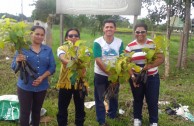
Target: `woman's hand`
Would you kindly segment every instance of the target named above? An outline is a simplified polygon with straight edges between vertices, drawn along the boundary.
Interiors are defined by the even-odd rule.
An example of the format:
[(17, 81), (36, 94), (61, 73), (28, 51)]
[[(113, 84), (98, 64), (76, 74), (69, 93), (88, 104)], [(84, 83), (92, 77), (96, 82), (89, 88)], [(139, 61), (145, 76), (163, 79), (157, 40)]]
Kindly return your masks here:
[(32, 85), (34, 86), (38, 86), (42, 83), (43, 79), (43, 78), (44, 77), (40, 76), (35, 80), (34, 80)]
[(18, 57), (17, 55), (16, 60), (17, 62), (26, 61), (26, 56), (22, 54), (18, 54)]

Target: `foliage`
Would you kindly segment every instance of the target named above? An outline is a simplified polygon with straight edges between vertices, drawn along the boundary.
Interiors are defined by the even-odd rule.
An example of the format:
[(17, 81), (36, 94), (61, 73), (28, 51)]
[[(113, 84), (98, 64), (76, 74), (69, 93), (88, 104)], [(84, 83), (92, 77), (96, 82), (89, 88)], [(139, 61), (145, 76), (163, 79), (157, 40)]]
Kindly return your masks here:
[[(108, 78), (113, 84), (117, 83), (119, 81), (121, 83), (127, 82), (130, 77), (129, 74), (129, 70), (133, 68), (135, 72), (139, 73), (141, 71), (141, 67), (138, 66), (133, 63), (129, 62), (130, 61), (132, 56), (135, 53), (133, 52), (129, 52), (131, 53), (125, 52), (121, 54), (120, 57), (117, 58), (115, 63), (109, 62), (109, 64), (107, 66), (107, 70), (110, 74)], [(145, 56), (147, 60), (146, 64), (147, 63), (151, 63), (156, 59), (156, 55), (157, 53), (161, 53), (166, 52), (167, 42), (164, 36), (159, 36), (155, 35), (154, 40), (155, 46), (156, 46), (154, 50), (152, 49), (147, 48), (143, 48), (142, 51), (145, 52)]]
[(56, 12), (56, 0), (38, 0), (31, 5), (34, 5), (35, 6), (35, 10), (33, 10), (32, 14), (32, 18), (35, 20), (40, 20), (46, 22), (47, 20), (47, 16), (48, 18), (49, 14), (55, 14)]
[(87, 67), (90, 65), (91, 59), (93, 57), (89, 56), (92, 54), (92, 49), (82, 44), (85, 42), (81, 40), (78, 40), (74, 45), (72, 42), (68, 42), (70, 41), (63, 43), (65, 44), (69, 44), (67, 45), (71, 48), (69, 48), (68, 53), (71, 57), (71, 60), (68, 62), (67, 67), (68, 69), (69, 67), (68, 77), (71, 78), (76, 72), (77, 74), (77, 79), (78, 81), (81, 77), (82, 81), (85, 77), (83, 74), (83, 69), (89, 68)]
[[(1, 22), (1, 29), (0, 36), (2, 36), (0, 43), (0, 48), (4, 48), (4, 44), (7, 43), (11, 43), (12, 46), (11, 47), (12, 51), (16, 50), (20, 53), (22, 53), (22, 49), (24, 48), (28, 49), (29, 47), (30, 42), (29, 37), (30, 32), (31, 31), (27, 30), (27, 26), (28, 26), (25, 22), (21, 21), (22, 22), (17, 22), (16, 20), (8, 18), (3, 18), (3, 22)], [(14, 71), (15, 71), (16, 74), (19, 70), (20, 72), (20, 77), (24, 82), (26, 85), (28, 82), (28, 75), (34, 79), (36, 79), (35, 74), (37, 71), (26, 61), (22, 61), (18, 63)]]
[(116, 33), (128, 33), (132, 34), (134, 31), (132, 29), (126, 28), (117, 28), (116, 31)]
[(8, 18), (3, 17), (3, 21), (1, 22), (0, 23), (0, 27), (1, 25), (0, 30), (1, 28), (0, 33), (0, 37), (1, 35), (0, 42), (0, 48), (3, 48), (6, 42), (7, 43), (11, 43), (13, 45), (12, 48), (13, 52), (16, 48), (16, 50), (21, 51), (22, 48), (29, 48), (30, 40), (29, 36), (30, 32), (31, 31), (27, 30), (28, 25), (24, 22), (23, 21), (19, 22), (16, 21), (16, 20)]
[(93, 17), (93, 19), (91, 25), (93, 26), (92, 29), (92, 33), (95, 34), (95, 32), (102, 32), (103, 26), (103, 24), (104, 20), (108, 19), (112, 19), (116, 21), (114, 22), (118, 23), (116, 24), (123, 27), (128, 27), (129, 25), (128, 21), (124, 18), (120, 17), (122, 16), (114, 15), (96, 15), (91, 17)]
[(26, 17), (26, 16), (22, 14), (16, 15), (14, 15), (6, 13), (0, 13), (0, 17), (4, 16), (5, 14), (7, 18), (11, 18), (16, 20), (19, 21), (26, 20), (31, 21), (31, 18), (30, 17)]
[(129, 52), (131, 53), (125, 52), (121, 54), (119, 58), (118, 56), (117, 58), (115, 62), (116, 63), (109, 62), (107, 66), (107, 69), (106, 70), (110, 73), (108, 77), (109, 81), (110, 81), (114, 84), (119, 82), (118, 81), (121, 83), (123, 83), (127, 82), (130, 77), (129, 74), (129, 70), (133, 68), (136, 72), (140, 72), (141, 68), (138, 66), (137, 66), (133, 63), (129, 63), (129, 62), (131, 58), (134, 53), (135, 52)]
[(150, 1), (145, 0), (141, 1), (145, 4), (143, 4), (143, 7), (147, 8), (148, 12), (148, 16), (147, 16), (151, 21), (154, 25), (155, 23), (157, 24), (161, 22), (162, 20), (166, 19), (166, 13), (167, 15), (166, 11), (166, 7), (163, 1), (155, 0), (151, 1), (153, 2)]
[[(114, 19), (116, 22), (118, 27), (126, 28), (130, 26), (130, 24), (127, 19), (124, 18), (120, 16), (114, 15), (72, 15), (64, 14), (64, 19), (65, 19), (63, 23), (64, 23), (64, 27), (67, 28), (77, 27), (78, 29), (82, 30), (82, 28), (87, 28), (90, 33), (95, 36), (98, 32), (99, 32), (103, 33), (102, 32), (103, 21), (106, 19)], [(55, 24), (59, 24), (60, 19), (58, 14), (57, 16), (56, 14), (55, 20)]]
[(145, 52), (146, 55), (145, 55), (147, 62), (145, 63), (152, 63), (156, 58), (156, 54), (158, 53), (162, 53), (166, 54), (166, 48), (168, 47), (169, 43), (168, 41), (167, 43), (167, 40), (165, 36), (157, 35), (155, 35), (153, 40), (155, 44), (155, 48), (154, 50), (152, 49), (145, 48), (144, 47), (143, 52)]
[[(157, 22), (158, 23), (165, 19), (166, 19), (167, 12), (166, 9), (167, 11), (167, 6), (170, 7), (171, 11), (170, 9), (170, 17), (175, 16), (177, 16), (181, 18), (183, 22), (185, 19), (185, 0), (154, 0), (150, 1), (144, 0), (142, 1), (144, 6), (144, 7), (148, 9), (148, 16), (153, 22)], [(190, 0), (190, 2), (191, 4), (193, 0)], [(164, 4), (161, 4), (162, 3)]]

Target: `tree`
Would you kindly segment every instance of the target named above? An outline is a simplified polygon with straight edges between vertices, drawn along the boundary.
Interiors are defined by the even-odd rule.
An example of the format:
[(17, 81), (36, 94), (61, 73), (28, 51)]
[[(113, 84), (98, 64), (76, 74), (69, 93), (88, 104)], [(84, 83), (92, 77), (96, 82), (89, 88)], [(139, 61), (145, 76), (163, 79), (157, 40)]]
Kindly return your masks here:
[(177, 67), (180, 69), (185, 69), (187, 64), (187, 49), (188, 45), (189, 33), (190, 28), (191, 24), (190, 25), (191, 21), (190, 23), (191, 19), (190, 19), (191, 3), (194, 1), (192, 0), (184, 0), (185, 10), (185, 17), (184, 24), (183, 33), (180, 45), (179, 50), (179, 54), (178, 58)]
[(22, 14), (20, 14), (17, 16), (11, 14), (5, 13), (0, 13), (0, 17), (4, 16), (4, 14), (6, 18), (9, 18), (14, 19), (18, 21), (26, 20), (30, 21), (31, 19)]
[[(148, 8), (148, 7), (153, 4), (158, 6), (157, 2), (163, 2), (160, 0), (152, 0), (152, 2), (148, 2), (147, 0), (143, 0), (142, 2), (147, 4), (145, 5), (148, 9), (149, 14), (148, 14), (151, 19), (156, 22), (158, 21), (159, 23), (160, 19), (156, 19), (158, 18), (165, 19), (167, 18), (167, 33), (166, 31), (167, 41), (170, 43), (170, 39), (171, 33), (173, 29), (173, 25), (171, 28), (170, 23), (170, 17), (175, 16), (180, 17), (185, 23), (184, 27), (183, 40), (181, 43), (179, 51), (178, 65), (177, 63), (178, 68), (185, 68), (186, 66), (186, 56), (189, 32), (190, 20), (190, 8), (191, 2), (194, 0), (164, 0), (162, 1), (166, 3), (166, 5), (161, 6), (160, 10), (167, 10), (165, 11), (159, 11), (157, 9), (153, 10), (150, 8)], [(169, 46), (167, 46), (166, 50), (165, 63), (165, 77), (168, 77), (169, 75), (170, 64), (169, 63)], [(159, 14), (165, 14), (162, 16), (157, 16), (157, 14), (161, 15)], [(163, 13), (158, 14), (160, 13), (157, 12), (165, 12)], [(164, 15), (168, 15), (166, 16)], [(165, 18), (163, 17), (165, 16)], [(158, 17), (156, 18), (154, 17)]]
[(50, 14), (55, 14), (56, 12), (56, 0), (39, 0), (37, 1), (31, 5), (34, 5), (35, 6), (35, 10), (33, 10), (32, 14), (32, 18), (35, 20), (40, 20), (46, 22), (49, 15)]

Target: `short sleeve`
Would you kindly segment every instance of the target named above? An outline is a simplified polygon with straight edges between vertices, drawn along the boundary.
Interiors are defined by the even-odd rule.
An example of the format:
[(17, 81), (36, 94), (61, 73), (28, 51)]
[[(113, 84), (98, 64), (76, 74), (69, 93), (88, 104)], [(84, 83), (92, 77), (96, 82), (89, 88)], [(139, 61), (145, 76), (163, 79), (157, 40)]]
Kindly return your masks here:
[(94, 42), (93, 50), (94, 58), (101, 57), (102, 57), (102, 53), (101, 46), (96, 42)]

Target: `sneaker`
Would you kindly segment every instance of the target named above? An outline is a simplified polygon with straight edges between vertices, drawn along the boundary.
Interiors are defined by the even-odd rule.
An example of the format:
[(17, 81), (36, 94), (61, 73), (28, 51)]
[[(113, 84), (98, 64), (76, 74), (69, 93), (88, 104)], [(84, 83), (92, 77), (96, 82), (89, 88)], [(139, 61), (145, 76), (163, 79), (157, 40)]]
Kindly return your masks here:
[(134, 126), (142, 126), (142, 123), (140, 119), (134, 119)]
[(158, 124), (157, 123), (154, 123), (150, 124), (150, 126), (158, 126)]

